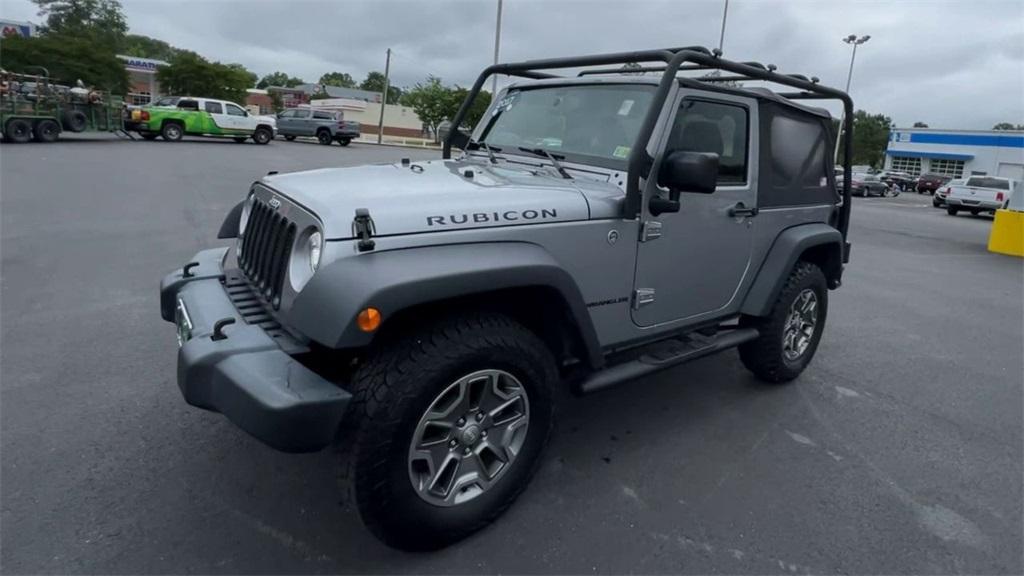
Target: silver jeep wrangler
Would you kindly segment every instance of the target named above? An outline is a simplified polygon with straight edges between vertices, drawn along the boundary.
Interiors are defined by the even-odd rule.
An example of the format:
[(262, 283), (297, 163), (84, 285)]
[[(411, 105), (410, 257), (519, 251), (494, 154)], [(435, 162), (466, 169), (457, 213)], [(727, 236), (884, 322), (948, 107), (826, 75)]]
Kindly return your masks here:
[[(484, 82), (495, 73), (523, 78), (499, 93), (471, 135), (452, 130), (440, 160), (269, 175), (259, 180), (223, 223), (219, 238), (238, 238), (234, 247), (202, 251), (161, 283), (161, 315), (178, 326), (178, 383), (188, 404), (219, 412), (259, 440), (284, 451), (313, 451), (335, 443), (342, 447), (346, 484), (367, 527), (387, 544), (404, 549), (436, 549), (466, 536), (499, 516), (528, 484), (552, 429), (556, 387), (589, 393), (729, 348), (738, 348), (741, 361), (761, 380), (778, 384), (796, 378), (812, 359), (824, 330), (830, 289), (838, 288), (849, 250), (846, 235), (850, 213), (849, 168), (838, 193), (832, 167), (835, 130), (828, 112), (801, 104), (802, 99), (836, 99), (845, 107), (845, 166), (851, 166), (852, 101), (846, 94), (803, 76), (777, 73), (773, 66), (724, 60), (719, 52), (691, 47), (492, 65), (480, 75), (451, 125), (459, 127)], [(772, 82), (788, 92), (742, 86), (748, 80)], [(576, 77), (554, 76), (547, 70), (583, 69)]]

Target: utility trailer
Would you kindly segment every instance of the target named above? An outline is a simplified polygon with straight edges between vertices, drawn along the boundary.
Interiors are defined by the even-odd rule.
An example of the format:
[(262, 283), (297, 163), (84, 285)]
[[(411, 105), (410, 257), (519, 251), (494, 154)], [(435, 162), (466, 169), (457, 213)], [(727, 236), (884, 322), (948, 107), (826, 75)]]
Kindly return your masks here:
[(122, 97), (86, 88), (79, 83), (73, 87), (52, 82), (47, 74), (41, 75), (17, 74), (0, 70), (0, 126), (4, 142), (25, 143), (34, 140), (38, 142), (53, 142), (59, 139), (62, 132), (122, 132), (124, 127), (125, 104)]

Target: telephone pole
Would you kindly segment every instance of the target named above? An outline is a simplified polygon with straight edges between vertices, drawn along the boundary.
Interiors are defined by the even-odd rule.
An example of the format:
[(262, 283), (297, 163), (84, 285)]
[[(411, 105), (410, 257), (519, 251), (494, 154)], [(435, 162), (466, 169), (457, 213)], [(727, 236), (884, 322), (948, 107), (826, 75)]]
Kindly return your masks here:
[(383, 135), (384, 125), (384, 114), (387, 103), (389, 84), (389, 74), (391, 50), (389, 47), (386, 53), (386, 64), (384, 78), (384, 86), (382, 96), (377, 144), (381, 144)]
[[(495, 36), (494, 57), (494, 64), (498, 64), (501, 26), (502, 10), (502, 0), (498, 0), (497, 5), (497, 15)], [(492, 84), (492, 99), (497, 91), (497, 75), (494, 74)]]

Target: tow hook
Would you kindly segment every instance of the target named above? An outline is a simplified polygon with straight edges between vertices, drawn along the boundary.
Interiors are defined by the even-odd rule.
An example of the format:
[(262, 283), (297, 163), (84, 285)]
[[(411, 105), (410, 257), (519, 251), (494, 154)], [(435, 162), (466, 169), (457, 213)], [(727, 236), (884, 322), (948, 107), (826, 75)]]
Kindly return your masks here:
[(210, 338), (215, 341), (226, 339), (227, 335), (223, 331), (225, 327), (236, 323), (236, 319), (233, 317), (228, 317), (218, 320), (214, 325), (213, 332)]
[(355, 217), (352, 224), (352, 234), (360, 239), (357, 244), (357, 248), (359, 252), (366, 252), (374, 249), (375, 245), (375, 241), (371, 239), (375, 229), (373, 221), (367, 208), (359, 208), (355, 210)]

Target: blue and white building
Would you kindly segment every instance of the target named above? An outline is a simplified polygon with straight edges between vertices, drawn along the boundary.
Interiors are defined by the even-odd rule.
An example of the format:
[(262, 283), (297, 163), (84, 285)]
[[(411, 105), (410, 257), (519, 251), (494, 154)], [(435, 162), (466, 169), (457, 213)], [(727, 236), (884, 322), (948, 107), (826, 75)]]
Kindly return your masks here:
[(886, 153), (885, 168), (907, 172), (914, 175), (929, 173), (958, 178), (979, 174), (1006, 177), (1024, 181), (1024, 131), (969, 131), (920, 128), (896, 128), (891, 131)]

